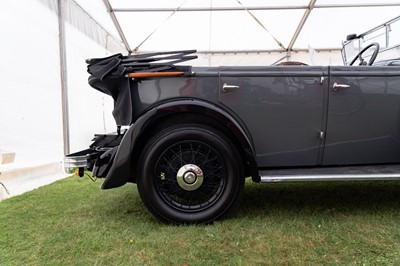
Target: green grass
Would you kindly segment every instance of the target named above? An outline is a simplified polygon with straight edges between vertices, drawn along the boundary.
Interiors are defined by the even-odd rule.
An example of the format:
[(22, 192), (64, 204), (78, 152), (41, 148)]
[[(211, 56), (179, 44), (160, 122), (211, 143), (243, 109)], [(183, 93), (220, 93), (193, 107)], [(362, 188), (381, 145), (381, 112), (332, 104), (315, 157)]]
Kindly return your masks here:
[(135, 185), (130, 184), (120, 188), (106, 191), (98, 189), (101, 182), (92, 183), (88, 178), (71, 177), (22, 195), (0, 202), (0, 265), (222, 265), (400, 265), (400, 183), (387, 182), (371, 183), (345, 183), (283, 184), (263, 185), (247, 182), (241, 203), (236, 212), (223, 221), (218, 221), (211, 225), (185, 226), (164, 225), (151, 216), (142, 204)]

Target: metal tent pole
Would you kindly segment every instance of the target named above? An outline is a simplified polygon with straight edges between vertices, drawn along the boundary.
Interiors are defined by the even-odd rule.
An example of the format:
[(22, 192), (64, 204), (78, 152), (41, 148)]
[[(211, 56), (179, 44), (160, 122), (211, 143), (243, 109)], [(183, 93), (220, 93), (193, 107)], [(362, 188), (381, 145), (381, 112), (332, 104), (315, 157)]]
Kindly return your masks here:
[(61, 88), (62, 112), (63, 134), (63, 139), (64, 155), (68, 154), (70, 151), (69, 120), (68, 95), (67, 70), (66, 53), (65, 25), (64, 0), (57, 0), (58, 8), (58, 15), (59, 37), (59, 44), (60, 66)]
[[(348, 8), (361, 7), (365, 8), (372, 7), (400, 6), (400, 2), (379, 2), (377, 3), (369, 3), (339, 4), (322, 4), (313, 6), (316, 9), (339, 8)], [(192, 7), (186, 8), (184, 7), (179, 9), (180, 12), (197, 12), (220, 11), (243, 11), (242, 7)], [(255, 11), (260, 10), (260, 11), (275, 10), (292, 10), (305, 9), (309, 8), (309, 5), (295, 5), (291, 6), (285, 5), (287, 6), (251, 6), (246, 8), (251, 11)], [(156, 8), (148, 7), (146, 8), (113, 8), (112, 11), (115, 12), (173, 12), (176, 8)]]
[(303, 16), (288, 46), (287, 50), (290, 51), (291, 51), (300, 33), (310, 14), (314, 7), (317, 0), (310, 0), (309, 4), (303, 15)]
[(104, 3), (106, 8), (109, 13), (111, 18), (124, 45), (126, 49), (129, 53), (132, 53), (132, 51), (127, 40), (123, 31), (120, 25), (112, 7), (109, 1), (107, 0), (103, 0)]

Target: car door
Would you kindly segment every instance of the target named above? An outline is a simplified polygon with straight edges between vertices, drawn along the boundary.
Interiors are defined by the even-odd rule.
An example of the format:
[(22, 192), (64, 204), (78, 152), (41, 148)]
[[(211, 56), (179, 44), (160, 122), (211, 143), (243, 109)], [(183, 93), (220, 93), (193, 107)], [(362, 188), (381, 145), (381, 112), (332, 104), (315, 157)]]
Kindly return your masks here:
[(314, 166), (320, 164), (322, 157), (323, 141), (325, 126), (327, 96), (327, 83), (323, 80), (328, 78), (328, 68), (320, 67), (294, 66), (284, 66), (278, 67), (273, 66), (269, 67), (220, 67), (220, 91), (219, 100), (223, 104), (242, 121), (249, 131), (253, 140), (256, 154), (256, 159), (259, 167), (275, 167)]
[(323, 158), (323, 165), (352, 165), (394, 163), (400, 163), (400, 67), (375, 67), (335, 66), (330, 68), (329, 97), (329, 105), (326, 140)]

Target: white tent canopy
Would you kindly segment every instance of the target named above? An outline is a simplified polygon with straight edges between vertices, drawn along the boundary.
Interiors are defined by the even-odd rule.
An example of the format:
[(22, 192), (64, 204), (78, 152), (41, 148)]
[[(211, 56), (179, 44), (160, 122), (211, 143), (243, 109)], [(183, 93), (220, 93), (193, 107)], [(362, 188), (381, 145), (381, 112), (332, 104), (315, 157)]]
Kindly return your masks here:
[[(102, 0), (109, 14), (108, 20), (104, 18), (104, 12), (96, 12), (100, 10), (86, 1), (79, 1), (88, 11), (108, 25), (110, 32), (118, 36), (128, 52), (138, 53), (152, 51), (194, 49), (198, 50), (199, 60), (191, 62), (195, 65), (267, 65), (283, 59), (301, 61), (311, 64), (342, 64), (340, 52), (342, 42), (348, 34), (363, 32), (394, 17), (399, 15), (400, 1), (392, 0), (381, 1), (371, 0), (274, 0), (267, 1), (247, 0), (154, 0), (142, 1)], [(310, 58), (309, 49), (319, 52), (314, 58)]]
[(166, 1), (160, 0), (138, 1), (104, 0), (109, 12), (115, 18), (116, 26), (120, 25), (121, 40), (126, 40), (125, 44), (126, 50), (135, 51), (189, 49), (194, 48), (200, 51), (266, 51), (307, 49), (309, 45), (318, 49), (337, 49), (341, 47), (341, 42), (349, 33), (360, 33), (376, 25), (384, 22), (399, 14), (400, 1), (322, 0), (272, 0), (268, 1), (246, 0), (174, 0)]

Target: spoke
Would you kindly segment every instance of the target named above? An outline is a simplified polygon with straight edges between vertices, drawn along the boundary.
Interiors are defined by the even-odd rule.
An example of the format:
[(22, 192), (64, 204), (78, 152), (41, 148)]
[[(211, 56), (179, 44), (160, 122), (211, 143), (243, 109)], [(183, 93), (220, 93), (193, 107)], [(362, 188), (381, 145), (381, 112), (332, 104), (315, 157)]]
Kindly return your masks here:
[(205, 167), (203, 166), (213, 161), (219, 159), (216, 157), (214, 157), (210, 159), (204, 162), (203, 161), (202, 167)]
[(182, 147), (183, 146), (179, 145), (179, 154), (180, 152), (179, 156), (181, 164), (179, 165), (185, 165), (183, 164), (183, 160), (182, 153), (183, 155), (182, 151)]
[(168, 195), (172, 195), (179, 191), (182, 191), (182, 188), (179, 187), (173, 190), (165, 190), (167, 189), (163, 188), (164, 193)]
[(212, 171), (209, 173), (208, 174), (208, 175), (212, 175), (214, 173), (218, 170), (222, 169), (222, 166), (218, 166), (220, 167), (217, 167)]
[(202, 187), (207, 188), (218, 188), (219, 187), (221, 183), (219, 181), (218, 183), (210, 184), (203, 184)]
[(201, 148), (201, 145), (199, 144), (195, 153), (193, 156), (194, 157), (194, 164), (196, 164), (196, 160), (195, 159), (197, 156), (197, 155), (199, 152)]
[(203, 194), (199, 191), (197, 191), (195, 195), (198, 200), (199, 203), (197, 204), (200, 205), (204, 204), (204, 194)]
[[(174, 149), (171, 149), (172, 154), (173, 152), (174, 158), (179, 158), (180, 162), (180, 165), (183, 165), (182, 150), (181, 145), (178, 145), (179, 151), (175, 151)], [(173, 159), (172, 157), (171, 159)]]
[(163, 158), (167, 164), (168, 164), (170, 169), (174, 169), (173, 170), (175, 173), (177, 169), (171, 165), (170, 161), (168, 160), (166, 159), (168, 158), (163, 157)]
[(190, 194), (190, 199), (188, 201), (188, 205), (191, 206), (191, 204), (192, 200), (195, 195), (195, 193), (190, 193), (189, 196)]
[[(203, 163), (198, 167), (203, 168), (204, 166), (207, 162), (208, 161), (203, 161), (205, 162), (201, 162)], [(208, 158), (211, 151), (209, 150), (208, 150), (206, 155), (203, 157)]]
[(191, 158), (190, 163), (194, 164), (194, 160), (193, 149), (193, 147), (191, 143), (190, 146)]
[(165, 178), (167, 179), (161, 180), (161, 182), (166, 182), (170, 183), (177, 184), (177, 180), (175, 179), (169, 179)]

